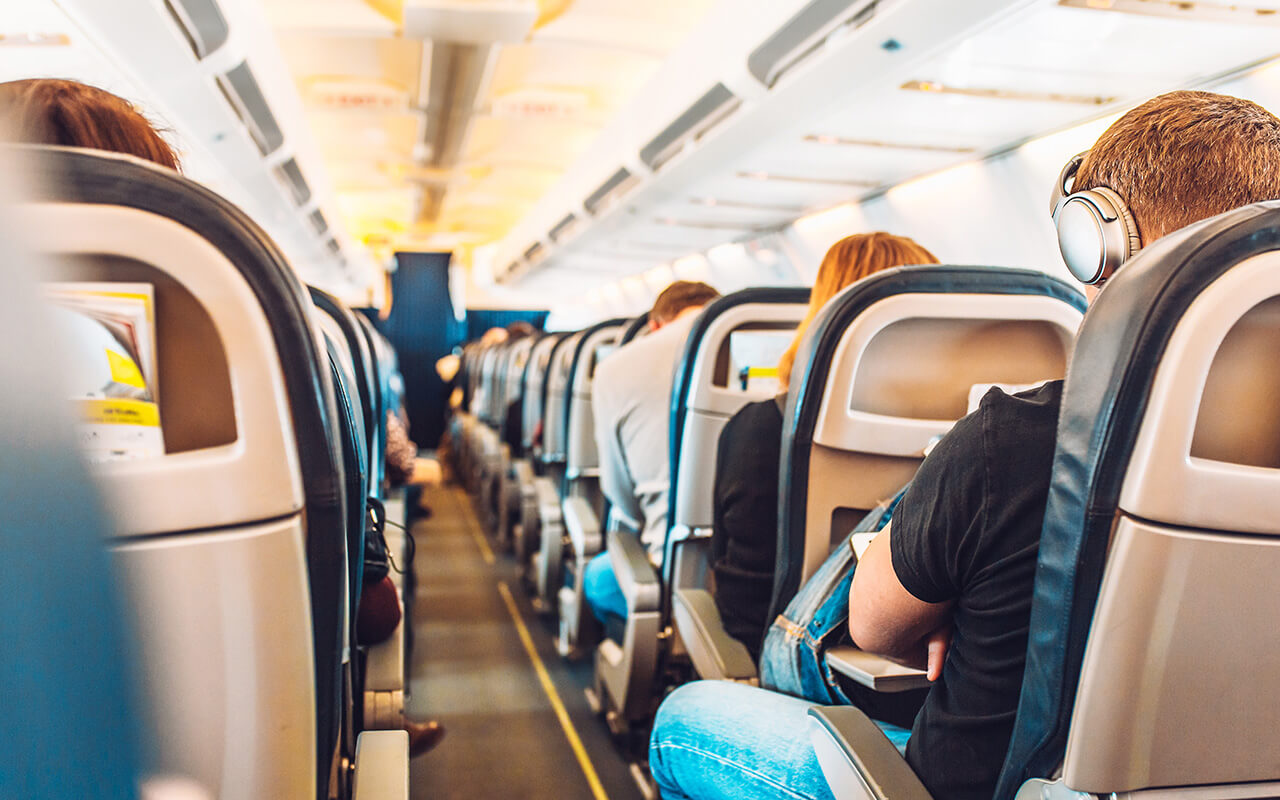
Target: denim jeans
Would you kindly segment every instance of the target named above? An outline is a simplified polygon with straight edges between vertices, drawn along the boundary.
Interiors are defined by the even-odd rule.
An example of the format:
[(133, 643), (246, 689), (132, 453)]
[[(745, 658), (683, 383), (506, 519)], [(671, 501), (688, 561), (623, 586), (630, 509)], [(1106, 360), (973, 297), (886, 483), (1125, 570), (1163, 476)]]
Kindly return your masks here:
[[(815, 704), (805, 700), (729, 681), (699, 681), (679, 687), (664, 700), (657, 713), (650, 741), (649, 767), (664, 800), (832, 800), (832, 795), (819, 765), (810, 739), (807, 710)], [(910, 731), (884, 723), (877, 723), (901, 753)]]
[(664, 700), (657, 713), (650, 741), (649, 766), (664, 800), (834, 800), (822, 774), (807, 731), (807, 711), (812, 702), (728, 681), (700, 681), (679, 687)]
[(628, 615), (626, 598), (622, 591), (614, 573), (608, 552), (606, 551), (598, 554), (590, 560), (584, 570), (583, 581), (583, 590), (586, 601), (594, 616), (603, 624), (607, 626), (611, 620), (625, 621)]
[[(855, 566), (853, 554), (846, 540), (832, 552), (820, 567), (804, 584), (768, 629), (760, 656), (760, 684), (764, 687), (826, 705), (853, 704), (825, 659), (826, 651), (844, 639), (848, 624), (848, 600)], [(882, 530), (890, 521), (894, 509), (904, 493), (905, 488), (891, 500), (868, 513), (854, 529), (854, 533)]]

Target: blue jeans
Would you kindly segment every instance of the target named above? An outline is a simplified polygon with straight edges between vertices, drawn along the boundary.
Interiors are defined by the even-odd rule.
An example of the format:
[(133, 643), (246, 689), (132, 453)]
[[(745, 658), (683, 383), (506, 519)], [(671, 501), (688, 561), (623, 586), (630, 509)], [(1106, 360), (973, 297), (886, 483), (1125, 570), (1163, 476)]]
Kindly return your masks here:
[[(649, 767), (664, 800), (833, 800), (811, 743), (807, 710), (816, 704), (791, 696), (728, 681), (699, 681), (682, 686), (669, 695), (658, 709), (651, 737), (649, 753)], [(876, 723), (900, 752), (904, 751), (910, 731), (890, 724)]]
[(614, 574), (608, 551), (600, 553), (589, 561), (584, 571), (583, 580), (583, 590), (586, 601), (594, 616), (604, 625), (608, 625), (611, 619), (625, 621), (628, 615), (626, 599)]
[(658, 710), (650, 740), (649, 768), (664, 800), (833, 800), (809, 739), (807, 710), (814, 705), (808, 701), (749, 686), (725, 681), (699, 681), (679, 687), (663, 701)]

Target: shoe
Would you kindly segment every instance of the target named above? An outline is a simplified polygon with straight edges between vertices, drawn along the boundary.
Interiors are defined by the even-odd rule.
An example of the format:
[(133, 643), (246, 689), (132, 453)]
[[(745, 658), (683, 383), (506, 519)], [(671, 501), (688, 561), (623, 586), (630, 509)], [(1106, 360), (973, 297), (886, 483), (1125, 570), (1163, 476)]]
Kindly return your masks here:
[(406, 721), (404, 728), (408, 734), (409, 740), (409, 754), (411, 758), (424, 754), (431, 750), (444, 738), (446, 730), (438, 721), (432, 720), (427, 722), (416, 722)]

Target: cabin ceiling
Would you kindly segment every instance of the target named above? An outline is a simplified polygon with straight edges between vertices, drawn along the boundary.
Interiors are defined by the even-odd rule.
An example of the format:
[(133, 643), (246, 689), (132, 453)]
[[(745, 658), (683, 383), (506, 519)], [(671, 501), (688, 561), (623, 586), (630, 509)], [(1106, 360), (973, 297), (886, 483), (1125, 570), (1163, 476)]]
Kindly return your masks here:
[[(350, 233), (375, 248), (462, 250), (500, 240), (559, 179), (705, 13), (713, 0), (517, 0), (508, 3), (333, 0), (266, 0), (269, 18), (331, 176)], [(502, 20), (482, 17), (497, 7)], [(503, 28), (506, 20), (516, 27), (514, 36)]]
[[(1011, 2), (902, 0), (871, 4), (872, 15), (837, 41), (827, 41), (808, 61), (763, 94), (737, 89), (744, 102), (682, 153), (638, 177), (633, 188), (604, 212), (582, 214), (582, 199), (619, 164), (635, 165), (643, 139), (627, 141), (600, 163), (582, 165), (550, 191), (537, 215), (528, 219), (503, 243), (491, 267), (497, 280), (520, 291), (546, 293), (568, 273), (582, 287), (615, 282), (646, 267), (702, 252), (721, 243), (756, 239), (808, 213), (873, 197), (900, 183), (1013, 148), (1024, 141), (1110, 114), (1165, 90), (1210, 84), (1280, 56), (1277, 4), (1272, 0), (1224, 3), (1151, 0), (1024, 0)], [(574, 237), (557, 238), (553, 226), (569, 211), (585, 217)], [(931, 15), (948, 23), (929, 32)], [(603, 137), (623, 139), (621, 130), (608, 128)]]

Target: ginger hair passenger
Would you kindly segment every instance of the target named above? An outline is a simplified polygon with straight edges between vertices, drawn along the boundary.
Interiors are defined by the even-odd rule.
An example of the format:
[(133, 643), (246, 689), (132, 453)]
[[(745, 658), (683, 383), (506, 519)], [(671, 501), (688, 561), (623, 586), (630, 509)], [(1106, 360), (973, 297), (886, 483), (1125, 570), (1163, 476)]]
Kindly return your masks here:
[(899, 266), (940, 263), (935, 256), (912, 239), (883, 232), (850, 235), (835, 243), (827, 252), (819, 268), (811, 294), (807, 313), (798, 326), (793, 340), (778, 362), (777, 372), (780, 389), (788, 389), (797, 350), (807, 328), (817, 314), (828, 301), (846, 287), (881, 270)]
[(1134, 218), (1143, 246), (1185, 226), (1229, 210), (1265, 200), (1280, 199), (1280, 119), (1256, 103), (1239, 98), (1202, 91), (1174, 91), (1148, 100), (1123, 115), (1100, 136), (1080, 165), (1071, 190), (1078, 191), (1103, 186), (1123, 197)]
[(39, 78), (0, 83), (0, 126), (8, 136), (19, 142), (97, 149), (135, 156), (174, 170), (179, 170), (179, 161), (174, 151), (148, 119), (128, 101), (102, 89), (70, 80)]

